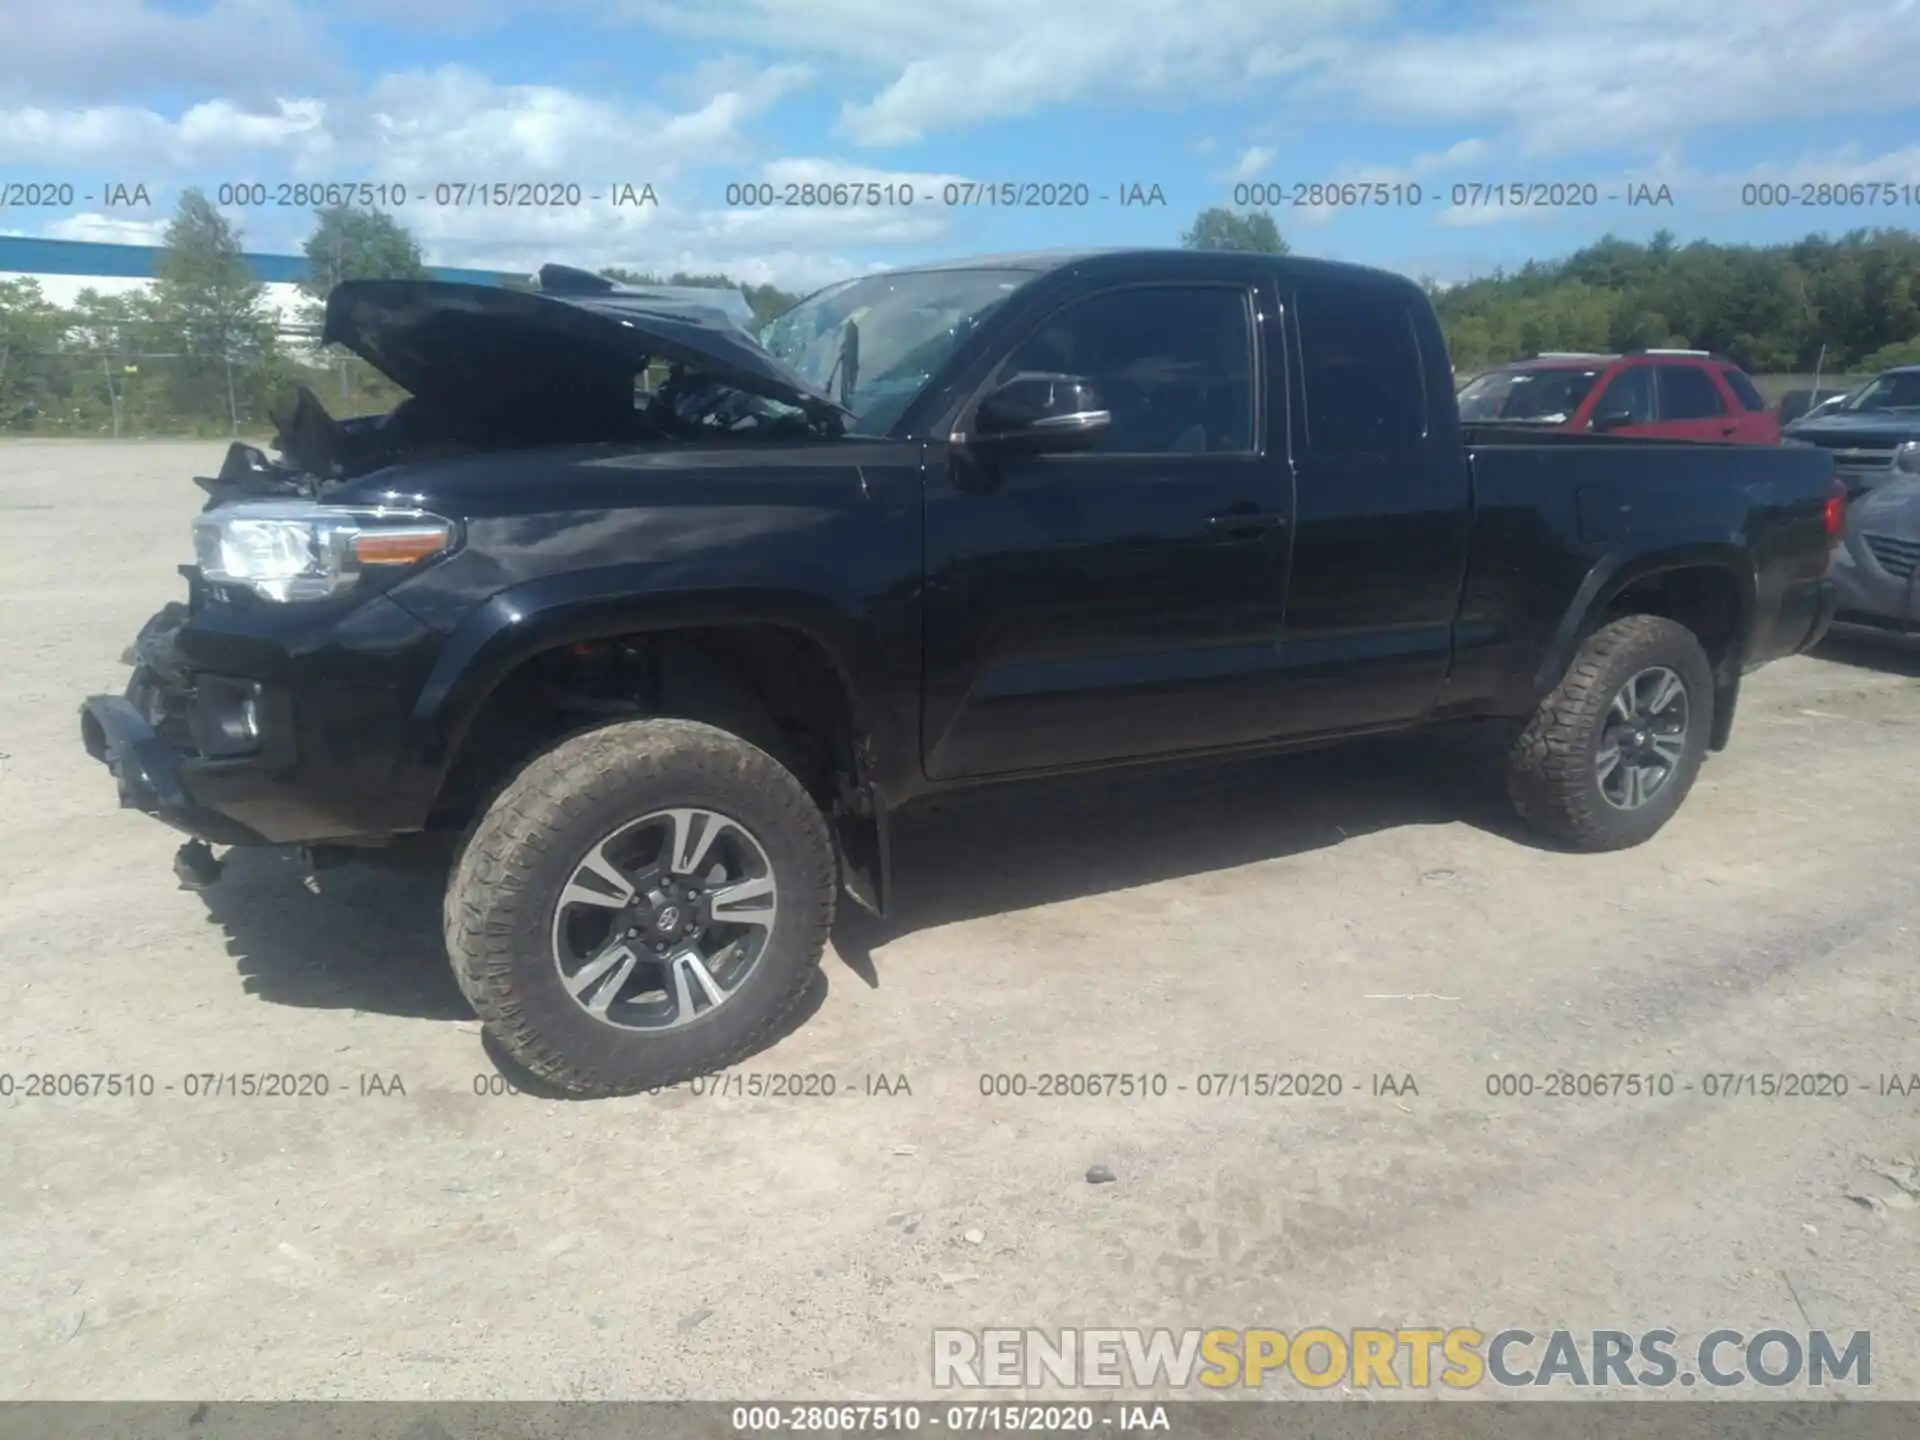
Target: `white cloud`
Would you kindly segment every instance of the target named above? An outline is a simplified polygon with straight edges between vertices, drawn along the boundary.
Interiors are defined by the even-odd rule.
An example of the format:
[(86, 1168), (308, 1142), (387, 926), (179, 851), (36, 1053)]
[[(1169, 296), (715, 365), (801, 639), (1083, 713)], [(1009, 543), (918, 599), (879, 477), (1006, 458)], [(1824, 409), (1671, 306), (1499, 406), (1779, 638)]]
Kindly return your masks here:
[(140, 245), (157, 245), (162, 241), (167, 224), (166, 220), (122, 218), (89, 212), (66, 216), (47, 226), (43, 233), (52, 238), (80, 241)]
[[(898, 210), (821, 207), (731, 211), (692, 204), (684, 179), (691, 170), (733, 164), (741, 176), (753, 175), (748, 126), (812, 77), (803, 64), (748, 67), (730, 63), (695, 72), (713, 87), (675, 111), (546, 85), (504, 84), (459, 66), (384, 75), (351, 98), (284, 98), (252, 108), (229, 100), (208, 101), (172, 114), (134, 105), (0, 109), (0, 162), (144, 176), (156, 191), (163, 176), (205, 186), (227, 177), (278, 180), (361, 180), (407, 187), (409, 203), (393, 208), (435, 262), (527, 270), (553, 258), (586, 265), (646, 263), (650, 268), (684, 268), (698, 255), (706, 266), (767, 273), (771, 255), (807, 278), (846, 273), (848, 250), (930, 243), (946, 232), (945, 220), (932, 206)], [(502, 179), (579, 186), (581, 204), (538, 208), (435, 205), (434, 186)], [(44, 232), (65, 238), (153, 240), (165, 224), (170, 201), (156, 193), (153, 211), (70, 217)], [(286, 250), (298, 245), (309, 219), (306, 209), (230, 208), (252, 248)], [(767, 180), (910, 180), (935, 188), (950, 176), (906, 174), (798, 158), (763, 168)], [(606, 197), (620, 184), (653, 185), (657, 204), (616, 206)]]
[[(1444, 182), (1459, 178), (1461, 171), (1485, 159), (1492, 148), (1481, 138), (1468, 138), (1439, 151), (1418, 153), (1402, 165), (1321, 166), (1327, 184), (1401, 187), (1402, 193), (1422, 181), (1436, 178)], [(1341, 215), (1348, 207), (1336, 204), (1288, 206), (1287, 217), (1309, 226), (1321, 225)], [(1381, 190), (1364, 191), (1369, 206), (1380, 204)], [(1420, 190), (1422, 207), (1428, 202), (1424, 185)], [(1413, 216), (1432, 213), (1423, 209), (1411, 209)], [(1390, 202), (1397, 197), (1394, 190), (1384, 192)]]
[[(944, 184), (965, 178), (956, 174), (892, 170), (821, 157), (792, 157), (774, 160), (743, 172), (743, 178), (772, 185), (774, 205), (690, 206), (669, 202), (644, 208), (593, 206), (577, 209), (494, 212), (482, 230), (471, 213), (448, 209), (425, 211), (415, 227), (432, 262), (530, 271), (549, 259), (595, 268), (612, 265), (662, 273), (723, 271), (745, 281), (811, 288), (874, 266), (849, 259), (850, 253), (935, 246), (951, 235), (950, 213), (934, 199)], [(784, 204), (787, 186), (838, 184), (911, 188), (917, 197), (911, 204)]]
[(217, 0), (192, 12), (139, 0), (87, 0), (80, 4), (32, 4), (21, 0), (0, 7), (0, 105), (24, 105), (38, 100), (66, 104), (110, 103), (162, 90), (189, 93), (224, 93), (257, 100), (287, 85), (303, 89), (338, 74), (319, 21), (291, 0)]
[(248, 110), (228, 99), (197, 104), (170, 118), (153, 109), (127, 105), (105, 105), (68, 109), (28, 106), (0, 112), (0, 162), (48, 167), (99, 168), (148, 179), (167, 172), (192, 175), (207, 166), (266, 152), (297, 160), (303, 150), (325, 145), (325, 107), (315, 100), (279, 101), (266, 108)]
[(1203, 90), (1217, 97), (1227, 88), (1311, 64), (1340, 29), (1363, 26), (1391, 9), (1390, 0), (1057, 0), (1041, 8), (1020, 0), (755, 0), (723, 6), (693, 0), (625, 0), (621, 13), (676, 35), (830, 58), (858, 72), (887, 77), (876, 92), (842, 105), (840, 129), (857, 144), (880, 145), (912, 142), (930, 133), (1081, 100), (1183, 99)]
[(1895, 111), (1913, 105), (1912, 69), (1894, 57), (1920, 54), (1920, 8), (1910, 0), (1746, 0), (1734, 6), (1676, 5), (1670, 0), (1558, 0), (1552, 5), (1503, 0), (1480, 23), (1441, 32), (1411, 30), (1348, 44), (1340, 63), (1317, 74), (1303, 87), (1310, 93), (1347, 94), (1375, 115), (1427, 121), (1501, 123), (1511, 160), (1655, 144), (1684, 133), (1802, 118)]
[[(1719, 181), (1720, 187), (1737, 195), (1739, 188), (1750, 182), (1786, 183), (1795, 186), (1828, 184), (1854, 186), (1868, 181), (1903, 185), (1920, 185), (1920, 144), (1878, 154), (1870, 154), (1856, 142), (1819, 155), (1801, 155), (1789, 161), (1760, 163), (1738, 176)], [(1911, 207), (1901, 206), (1888, 218), (1893, 221), (1908, 222), (1915, 213)]]
[[(1849, 228), (1865, 223), (1903, 224), (1912, 214), (1895, 187), (1920, 185), (1920, 144), (1876, 153), (1857, 143), (1729, 170), (1702, 169), (1688, 164), (1672, 146), (1646, 164), (1591, 178), (1611, 221), (1626, 216), (1656, 222), (1683, 214), (1691, 223), (1759, 208), (1793, 217), (1809, 230)], [(1593, 214), (1589, 210), (1489, 205), (1448, 208), (1436, 220), (1447, 228), (1477, 228), (1512, 222), (1577, 221)], [(1632, 192), (1654, 200), (1663, 187), (1672, 203), (1625, 209), (1621, 198)], [(1810, 204), (1801, 204), (1804, 187), (1813, 187)], [(1762, 184), (1780, 188), (1759, 194), (1750, 188)]]
[(809, 78), (805, 67), (784, 64), (762, 70), (678, 113), (592, 97), (557, 86), (500, 83), (462, 67), (389, 74), (350, 99), (284, 98), (252, 109), (225, 98), (196, 104), (170, 117), (151, 107), (108, 105), (61, 109), (30, 105), (0, 112), (0, 162), (111, 168), (118, 174), (170, 173), (201, 182), (209, 169), (247, 159), (273, 160), (292, 178), (421, 182), (511, 179), (654, 181), (746, 154), (742, 126)]
[(1261, 175), (1276, 157), (1277, 151), (1271, 147), (1254, 146), (1245, 150), (1234, 165), (1220, 178), (1225, 182), (1238, 182), (1251, 180)]
[(342, 107), (332, 119), (339, 160), (386, 179), (421, 182), (505, 179), (584, 181), (587, 177), (660, 181), (698, 165), (725, 163), (746, 153), (741, 127), (810, 78), (805, 66), (779, 65), (740, 77), (693, 108), (676, 113), (589, 96), (555, 86), (501, 84), (460, 66), (385, 76), (349, 111)]

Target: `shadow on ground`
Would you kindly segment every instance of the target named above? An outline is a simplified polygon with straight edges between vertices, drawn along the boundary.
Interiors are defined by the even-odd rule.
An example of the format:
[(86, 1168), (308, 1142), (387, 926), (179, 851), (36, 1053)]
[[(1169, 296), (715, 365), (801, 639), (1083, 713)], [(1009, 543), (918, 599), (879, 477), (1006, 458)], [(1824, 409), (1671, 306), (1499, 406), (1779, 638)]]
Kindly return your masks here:
[(1812, 653), (1817, 659), (1899, 675), (1920, 678), (1920, 640), (1847, 630), (1831, 632)]
[(883, 921), (844, 901), (833, 936), (835, 951), (865, 983), (878, 987), (872, 951), (913, 931), (1305, 853), (1366, 834), (1411, 825), (1466, 823), (1534, 847), (1547, 844), (1515, 820), (1503, 797), (1498, 734), (1490, 730), (1356, 743), (1334, 750), (1206, 765), (1079, 776), (945, 799), (905, 813), (894, 822), (891, 914)]
[[(915, 930), (1284, 857), (1399, 826), (1464, 822), (1531, 844), (1540, 843), (1513, 821), (1502, 798), (1493, 736), (1463, 734), (1351, 745), (1331, 752), (1076, 777), (957, 797), (911, 811), (894, 822), (894, 913), (883, 923), (846, 901), (834, 933), (835, 950), (860, 980), (877, 987), (876, 948)], [(211, 921), (221, 926), (248, 992), (274, 1004), (355, 1010), (428, 1020), (471, 1020), (472, 1012), (452, 979), (440, 930), (444, 871), (429, 866), (402, 871), (352, 864), (310, 875), (293, 850), (238, 850), (230, 853), (224, 879), (201, 895)], [(800, 1024), (825, 1000), (824, 975), (787, 1027)]]
[(309, 875), (298, 851), (290, 849), (236, 849), (228, 852), (223, 879), (199, 895), (213, 921), (221, 926), (248, 993), (281, 1005), (349, 1009), (420, 1019), (472, 1020), (472, 1011), (453, 980), (440, 928), (444, 876), (431, 870), (391, 870), (352, 864)]

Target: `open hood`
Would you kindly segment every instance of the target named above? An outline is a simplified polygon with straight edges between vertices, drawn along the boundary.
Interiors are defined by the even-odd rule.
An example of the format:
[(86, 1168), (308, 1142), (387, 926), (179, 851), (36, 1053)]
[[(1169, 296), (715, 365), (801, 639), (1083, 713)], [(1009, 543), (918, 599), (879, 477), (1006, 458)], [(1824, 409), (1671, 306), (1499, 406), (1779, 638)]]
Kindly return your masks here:
[(323, 341), (347, 347), (414, 395), (435, 403), (511, 403), (518, 398), (567, 394), (631, 394), (632, 379), (649, 359), (690, 366), (722, 384), (815, 413), (846, 414), (843, 408), (762, 347), (740, 323), (724, 292), (715, 291), (711, 308), (681, 289), (674, 292), (630, 288), (571, 267), (549, 265), (540, 271), (540, 292), (485, 285), (423, 280), (354, 280), (335, 285), (327, 300)]

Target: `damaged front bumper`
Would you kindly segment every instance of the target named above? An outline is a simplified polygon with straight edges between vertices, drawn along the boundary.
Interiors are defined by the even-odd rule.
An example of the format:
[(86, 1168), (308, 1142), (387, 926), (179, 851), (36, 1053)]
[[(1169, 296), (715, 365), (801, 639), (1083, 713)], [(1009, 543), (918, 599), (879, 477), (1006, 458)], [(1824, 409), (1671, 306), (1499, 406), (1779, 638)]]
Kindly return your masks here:
[(121, 806), (152, 816), (203, 843), (192, 860), (202, 884), (212, 860), (204, 845), (380, 845), (423, 826), (431, 794), (426, 773), (399, 765), (408, 707), (432, 650), (433, 634), (382, 596), (326, 619), (257, 608), (248, 613), (201, 605), (197, 580), (189, 576), (193, 600), (169, 605), (149, 620), (122, 658), (134, 668), (124, 694), (91, 694), (78, 707), (82, 744), (114, 777)]
[(208, 727), (203, 714), (195, 708), (199, 698), (192, 681), (174, 654), (176, 637), (191, 615), (191, 605), (176, 602), (163, 608), (145, 623), (121, 659), (135, 668), (125, 695), (98, 694), (87, 697), (80, 706), (81, 739), (89, 755), (105, 764), (115, 778), (121, 806), (151, 815), (203, 841), (225, 845), (267, 843), (258, 832), (196, 799), (188, 765), (208, 762), (190, 746)]
[(266, 837), (227, 816), (196, 802), (181, 754), (157, 732), (130, 698), (103, 694), (87, 697), (80, 709), (82, 741), (90, 756), (106, 764), (116, 781), (121, 807), (137, 809), (211, 844), (268, 844)]
[(219, 879), (224, 863), (215, 858), (209, 844), (209, 833), (227, 843), (255, 843), (258, 838), (225, 817), (194, 805), (182, 780), (178, 757), (128, 699), (108, 695), (89, 696), (81, 707), (82, 739), (90, 755), (106, 764), (117, 781), (121, 806), (156, 816), (193, 836), (177, 850), (172, 867), (183, 888), (194, 890), (205, 889)]

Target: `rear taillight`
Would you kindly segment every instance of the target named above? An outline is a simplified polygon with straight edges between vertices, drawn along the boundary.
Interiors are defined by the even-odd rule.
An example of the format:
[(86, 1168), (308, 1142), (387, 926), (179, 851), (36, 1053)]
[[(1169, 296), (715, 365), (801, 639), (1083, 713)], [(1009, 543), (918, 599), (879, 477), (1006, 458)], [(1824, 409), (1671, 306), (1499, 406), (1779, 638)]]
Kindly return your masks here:
[(1824, 508), (1824, 523), (1830, 546), (1837, 546), (1844, 532), (1847, 498), (1844, 483), (1835, 480)]

